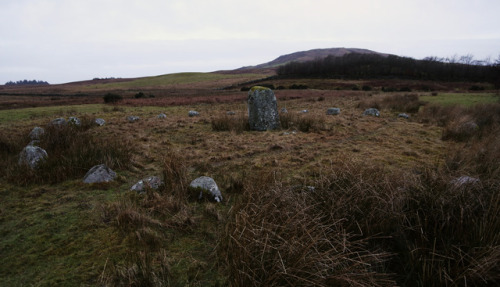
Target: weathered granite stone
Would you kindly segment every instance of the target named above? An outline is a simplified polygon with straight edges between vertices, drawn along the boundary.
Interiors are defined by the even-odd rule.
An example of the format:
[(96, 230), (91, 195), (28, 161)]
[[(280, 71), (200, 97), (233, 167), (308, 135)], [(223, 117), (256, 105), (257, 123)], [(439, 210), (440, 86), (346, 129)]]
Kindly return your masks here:
[(399, 115), (398, 113), (398, 118), (400, 118), (409, 119), (410, 117), (408, 114), (404, 113), (400, 113)]
[(221, 193), (216, 183), (212, 178), (206, 176), (202, 176), (190, 182), (190, 187), (195, 188), (201, 188), (202, 190), (200, 193), (199, 198), (200, 200), (203, 196), (203, 191), (209, 192), (212, 197), (212, 199), (216, 201), (217, 202), (221, 202), (223, 198), (222, 197)]
[(327, 115), (336, 115), (340, 114), (340, 108), (328, 108), (326, 112)]
[(228, 115), (232, 115), (230, 116), (237, 114), (233, 111), (227, 111), (226, 114)]
[(19, 165), (27, 164), (29, 166), (33, 169), (37, 167), (37, 166), (40, 162), (48, 157), (47, 152), (43, 149), (37, 146), (32, 145), (28, 145), (21, 151), (18, 162)]
[(139, 120), (140, 118), (137, 116), (127, 116), (126, 120), (127, 119), (129, 122), (133, 123), (131, 122), (135, 122)]
[(379, 117), (380, 115), (380, 111), (379, 113), (378, 109), (372, 108), (368, 108), (370, 109), (366, 109), (363, 114), (364, 115), (374, 116)]
[(302, 113), (308, 113), (308, 111), (309, 110), (305, 109), (300, 112)]
[(200, 115), (199, 112), (191, 110), (191, 111), (188, 112), (188, 116), (191, 117), (199, 116)]
[(102, 165), (97, 165), (93, 167), (88, 171), (84, 177), (83, 182), (88, 184), (95, 183), (101, 183), (113, 181), (116, 176), (116, 173), (104, 164), (100, 164)]
[(29, 138), (32, 140), (40, 140), (40, 137), (44, 134), (45, 130), (43, 128), (39, 127), (35, 127), (29, 134)]
[(150, 176), (137, 182), (137, 183), (132, 186), (130, 190), (138, 192), (142, 192), (146, 189), (158, 189), (162, 184), (163, 186), (163, 181), (158, 177), (154, 176)]
[(280, 124), (279, 115), (277, 108), (277, 101), (275, 96), (272, 90), (265, 87), (256, 86), (250, 89), (247, 100), (248, 104), (249, 124), (251, 130), (263, 131), (268, 130), (272, 130), (280, 128)]
[(97, 118), (96, 120), (95, 118), (95, 123), (100, 126), (103, 126), (105, 124), (105, 120), (101, 118)]
[(75, 126), (80, 126), (81, 124), (81, 122), (79, 118), (75, 117), (69, 117), (68, 122), (70, 124), (77, 125)]
[(162, 113), (161, 113), (156, 117), (159, 119), (166, 119), (167, 118), (166, 114)]
[(56, 126), (62, 126), (67, 125), (67, 121), (63, 118), (59, 118), (52, 120), (50, 124)]

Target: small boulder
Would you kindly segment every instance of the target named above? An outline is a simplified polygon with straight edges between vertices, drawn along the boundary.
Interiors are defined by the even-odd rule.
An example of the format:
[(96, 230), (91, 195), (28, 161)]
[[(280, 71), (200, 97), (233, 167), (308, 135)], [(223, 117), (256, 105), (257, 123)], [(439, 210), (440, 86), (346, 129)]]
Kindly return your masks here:
[(399, 118), (409, 119), (411, 117), (407, 114), (405, 113), (401, 113), (398, 115), (398, 119)]
[(97, 118), (96, 120), (95, 118), (95, 124), (97, 124), (99, 126), (103, 126), (105, 124), (105, 120), (101, 118)]
[(203, 196), (203, 191), (209, 192), (211, 195), (213, 200), (217, 202), (221, 202), (223, 198), (222, 197), (221, 193), (216, 183), (212, 178), (206, 176), (202, 176), (190, 182), (190, 187), (195, 188), (201, 188), (202, 190), (200, 193), (199, 198), (200, 200)]
[(97, 165), (93, 167), (88, 171), (84, 177), (83, 182), (88, 184), (95, 183), (101, 183), (113, 181), (116, 176), (116, 173), (104, 164), (100, 164), (102, 165)]
[(47, 152), (43, 149), (37, 146), (32, 145), (28, 145), (21, 151), (18, 162), (19, 165), (27, 164), (29, 166), (33, 169), (43, 160), (47, 158), (48, 156)]
[(287, 109), (286, 108), (282, 108), (281, 111), (281, 113), (288, 113)]
[(300, 112), (301, 113), (308, 113), (308, 111), (309, 110), (305, 109)]
[(81, 122), (79, 118), (75, 117), (69, 117), (68, 122), (70, 124), (72, 124), (76, 126), (81, 126)]
[(45, 130), (43, 128), (39, 127), (35, 127), (29, 134), (29, 138), (32, 140), (40, 140), (40, 138), (45, 132)]
[(326, 112), (327, 115), (339, 115), (340, 113), (340, 108), (328, 108)]
[(237, 114), (233, 111), (227, 111), (226, 114), (231, 116)]
[(50, 125), (57, 126), (63, 126), (67, 125), (67, 121), (63, 118), (59, 118), (52, 120), (50, 123)]
[(191, 117), (199, 116), (200, 115), (199, 112), (191, 110), (188, 112), (188, 116)]
[(380, 115), (380, 113), (378, 109), (372, 108), (368, 108), (370, 109), (366, 109), (363, 114), (364, 115), (374, 116), (379, 117)]
[(145, 189), (158, 189), (162, 184), (163, 186), (163, 181), (158, 177), (154, 176), (150, 176), (137, 182), (137, 183), (132, 186), (130, 190), (133, 191), (139, 192), (144, 192)]
[(140, 118), (137, 116), (127, 116), (126, 120), (130, 122), (130, 123), (138, 121)]
[(166, 119), (167, 118), (166, 114), (162, 113), (161, 113), (156, 117), (159, 119)]

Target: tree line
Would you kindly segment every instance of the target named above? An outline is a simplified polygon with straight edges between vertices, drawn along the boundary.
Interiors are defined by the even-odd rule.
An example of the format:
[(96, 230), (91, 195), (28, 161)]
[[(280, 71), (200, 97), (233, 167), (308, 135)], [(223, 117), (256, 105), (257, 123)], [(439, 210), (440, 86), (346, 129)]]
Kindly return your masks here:
[(49, 83), (45, 81), (32, 80), (28, 80), (24, 79), (26, 80), (20, 80), (15, 82), (11, 81), (5, 83), (6, 86), (16, 86), (33, 85), (49, 85)]
[(371, 54), (350, 53), (340, 57), (331, 56), (306, 62), (291, 62), (282, 66), (277, 69), (278, 76), (283, 77), (316, 77), (339, 78), (400, 78), (426, 80), (491, 82), (500, 87), (500, 59), (493, 63), (482, 61), (474, 61), (472, 56), (460, 57), (455, 57), (451, 59), (442, 59), (435, 57), (428, 57), (422, 60), (418, 60), (411, 58), (392, 55), (386, 56)]

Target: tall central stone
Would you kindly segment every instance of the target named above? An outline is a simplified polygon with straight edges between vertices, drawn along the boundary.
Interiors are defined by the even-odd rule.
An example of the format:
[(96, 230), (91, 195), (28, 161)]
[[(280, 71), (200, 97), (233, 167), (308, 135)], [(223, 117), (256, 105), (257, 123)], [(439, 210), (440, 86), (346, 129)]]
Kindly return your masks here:
[(280, 128), (280, 124), (279, 115), (277, 107), (277, 101), (275, 96), (272, 90), (268, 88), (259, 86), (255, 86), (250, 89), (247, 99), (248, 103), (249, 125), (251, 130), (263, 131), (268, 130), (272, 130)]

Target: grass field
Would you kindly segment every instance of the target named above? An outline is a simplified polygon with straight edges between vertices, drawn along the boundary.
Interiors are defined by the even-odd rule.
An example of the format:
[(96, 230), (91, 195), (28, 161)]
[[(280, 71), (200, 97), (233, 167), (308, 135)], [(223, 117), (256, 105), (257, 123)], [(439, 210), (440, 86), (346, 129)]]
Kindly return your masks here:
[[(291, 286), (453, 286), (495, 284), (499, 282), (500, 238), (500, 190), (498, 97), (492, 94), (445, 94), (402, 97), (392, 93), (347, 92), (323, 90), (277, 91), (279, 109), (285, 106), (289, 114), (281, 114), (282, 130), (261, 132), (248, 131), (246, 127), (247, 107), (245, 101), (161, 105), (138, 106), (78, 105), (0, 110), (0, 255), (0, 286)], [(78, 116), (89, 122), (96, 117), (106, 119), (105, 127), (91, 126), (58, 134), (64, 141), (46, 139), (39, 144), (52, 148), (45, 171), (27, 171), (17, 166), (18, 153), (29, 141), (27, 135), (34, 126), (46, 126), (52, 118)], [(87, 141), (100, 145), (105, 151), (111, 146), (124, 152), (119, 163), (106, 154), (95, 153), (95, 164), (105, 161), (115, 163), (118, 179), (113, 183), (89, 186), (80, 182), (92, 161), (83, 161), (77, 156), (88, 150)], [(192, 198), (186, 184), (201, 175), (214, 177), (225, 199), (221, 204)], [(132, 87), (190, 83), (190, 78), (200, 74), (177, 74), (126, 83)], [(166, 185), (159, 190), (138, 194), (128, 189), (139, 180), (150, 175), (162, 176)], [(456, 191), (449, 181), (465, 175), (481, 179), (481, 184)], [(465, 105), (469, 108), (420, 109), (418, 100), (442, 107), (451, 104)], [(362, 116), (365, 106), (376, 106), (381, 110), (381, 117)], [(461, 123), (474, 120), (479, 126), (471, 132), (461, 130)], [(326, 116), (328, 107), (340, 107), (341, 115)], [(203, 74), (203, 81), (226, 81), (218, 76)], [(140, 116), (140, 121), (129, 123), (125, 118), (129, 115)], [(188, 110), (198, 110), (200, 117), (188, 117)], [(409, 120), (396, 117), (402, 111), (411, 115)], [(166, 120), (155, 117), (161, 112), (167, 115)], [(235, 111), (235, 116), (227, 116), (226, 111)]]

